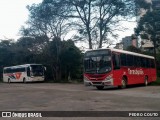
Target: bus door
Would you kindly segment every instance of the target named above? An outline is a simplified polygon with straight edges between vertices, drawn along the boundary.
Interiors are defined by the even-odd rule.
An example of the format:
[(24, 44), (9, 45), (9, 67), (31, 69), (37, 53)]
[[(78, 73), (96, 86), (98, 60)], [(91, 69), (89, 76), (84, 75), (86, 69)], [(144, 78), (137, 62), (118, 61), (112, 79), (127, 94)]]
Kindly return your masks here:
[(32, 75), (30, 74), (31, 68), (30, 67), (27, 67), (27, 76), (30, 77)]
[(113, 52), (112, 55), (112, 59), (113, 69), (113, 73), (114, 85), (120, 85), (121, 83), (122, 75), (122, 71), (120, 69), (120, 57), (119, 53)]

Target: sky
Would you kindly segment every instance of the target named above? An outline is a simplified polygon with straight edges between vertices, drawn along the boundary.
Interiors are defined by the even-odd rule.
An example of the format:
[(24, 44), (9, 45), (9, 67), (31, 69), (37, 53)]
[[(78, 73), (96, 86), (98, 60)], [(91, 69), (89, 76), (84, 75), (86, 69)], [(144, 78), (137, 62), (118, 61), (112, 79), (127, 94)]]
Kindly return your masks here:
[[(124, 21), (119, 24), (125, 28), (125, 30), (117, 32), (117, 33), (119, 36), (118, 42), (119, 41), (123, 39), (121, 38), (124, 38), (126, 36), (132, 36), (130, 35), (134, 34), (134, 29), (137, 25), (136, 18), (134, 18), (130, 20), (128, 21), (130, 22)], [(134, 23), (134, 21), (135, 21), (135, 22)]]
[[(0, 0), (0, 39), (12, 39), (16, 40), (21, 37), (19, 33), (19, 31), (22, 25), (25, 25), (25, 23), (28, 19), (29, 12), (28, 11), (26, 7), (28, 5), (32, 5), (34, 3), (40, 3), (43, 1), (41, 0)], [(119, 42), (123, 37), (128, 36), (129, 36), (134, 33), (133, 30), (136, 24), (132, 22), (133, 23), (127, 22), (123, 22), (122, 25), (127, 28), (129, 29), (127, 30), (122, 32), (118, 32), (119, 36), (118, 40), (116, 41)]]
[(21, 36), (18, 33), (20, 28), (21, 28), (22, 25), (24, 25), (28, 18), (29, 13), (26, 7), (28, 5), (32, 5), (34, 3), (39, 3), (43, 1), (41, 0), (0, 0), (0, 39), (17, 39)]

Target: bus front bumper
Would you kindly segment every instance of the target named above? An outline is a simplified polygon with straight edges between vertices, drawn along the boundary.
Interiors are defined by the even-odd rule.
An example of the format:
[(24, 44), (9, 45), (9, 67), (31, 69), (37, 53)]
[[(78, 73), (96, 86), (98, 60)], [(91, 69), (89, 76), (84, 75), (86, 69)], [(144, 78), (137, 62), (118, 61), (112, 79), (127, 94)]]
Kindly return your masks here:
[(113, 86), (113, 78), (111, 77), (107, 77), (105, 80), (101, 81), (92, 81), (88, 80), (85, 76), (84, 81), (84, 85), (87, 86)]
[(27, 81), (30, 82), (35, 82), (38, 81), (36, 82), (40, 81), (44, 81), (44, 77), (29, 77), (31, 78)]

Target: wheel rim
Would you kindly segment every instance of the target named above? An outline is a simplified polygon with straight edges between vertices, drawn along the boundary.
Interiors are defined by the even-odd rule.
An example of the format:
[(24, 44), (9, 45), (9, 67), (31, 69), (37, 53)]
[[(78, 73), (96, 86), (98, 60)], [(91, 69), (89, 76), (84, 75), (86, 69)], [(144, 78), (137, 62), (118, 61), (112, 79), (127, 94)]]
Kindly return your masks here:
[(124, 79), (122, 81), (122, 88), (126, 88), (126, 83)]
[(146, 77), (145, 79), (145, 86), (149, 85), (148, 84), (148, 81)]
[(24, 77), (23, 82), (26, 83), (26, 79)]

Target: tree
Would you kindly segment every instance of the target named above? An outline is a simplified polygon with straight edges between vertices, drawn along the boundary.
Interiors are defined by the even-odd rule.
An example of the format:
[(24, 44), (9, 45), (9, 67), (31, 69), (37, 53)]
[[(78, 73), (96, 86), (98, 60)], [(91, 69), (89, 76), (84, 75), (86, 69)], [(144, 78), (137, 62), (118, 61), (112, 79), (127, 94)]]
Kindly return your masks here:
[(50, 41), (44, 36), (39, 36), (35, 37), (22, 37), (15, 42), (12, 40), (1, 40), (0, 43), (0, 57), (1, 55), (0, 64), (0, 78), (2, 78), (3, 68), (3, 67), (17, 65), (22, 64), (39, 63), (45, 65), (47, 68), (46, 74), (46, 78), (50, 80), (53, 79), (59, 82), (63, 80), (68, 80), (68, 78), (80, 78), (81, 70), (82, 60), (81, 51), (77, 48), (72, 40), (65, 41), (61, 41), (60, 38), (55, 38)]
[(1, 59), (0, 60), (0, 64), (2, 67), (7, 65), (11, 65), (12, 64), (13, 56), (13, 52), (12, 48), (13, 50), (14, 41), (12, 40), (1, 40), (0, 43), (0, 53)]
[(14, 41), (12, 40), (0, 40), (0, 80), (2, 78), (3, 68), (3, 67), (8, 66), (14, 64), (12, 63), (14, 56), (12, 49), (14, 44)]
[(81, 51), (77, 48), (72, 40), (67, 40), (69, 41), (63, 41), (63, 45), (62, 52), (60, 58), (61, 58), (62, 70), (64, 78), (70, 80), (72, 78), (80, 78), (80, 76), (78, 75), (83, 74), (80, 72), (82, 72), (81, 68), (82, 62), (82, 58)]
[[(52, 74), (54, 80), (61, 80), (61, 67), (60, 60), (61, 62), (60, 57), (62, 47), (62, 43), (60, 39), (60, 38), (57, 37), (55, 38), (51, 41), (49, 43), (46, 47), (44, 51), (44, 55), (43, 59), (44, 58), (46, 63), (44, 64), (49, 64), (47, 65), (51, 66)], [(48, 58), (47, 62), (46, 59), (46, 58)]]
[(154, 47), (154, 56), (156, 59), (156, 49), (159, 47), (160, 43), (160, 12), (156, 10), (154, 11), (149, 11), (142, 17), (138, 23), (138, 27), (135, 29), (135, 33), (136, 31), (137, 35), (140, 35), (142, 39), (147, 39), (153, 41)]
[(44, 50), (43, 55), (43, 63), (48, 66), (48, 67), (51, 71), (52, 77), (55, 81), (61, 81), (63, 79), (68, 79), (68, 76), (73, 76), (74, 78), (74, 74), (80, 73), (75, 71), (79, 71), (81, 64), (81, 51), (75, 46), (73, 41), (70, 40), (66, 41), (61, 41), (60, 38), (55, 38), (51, 41), (50, 41)]
[(141, 49), (138, 48), (133, 46), (128, 46), (126, 50), (129, 51), (138, 53), (142, 53)]
[(104, 44), (109, 42), (109, 38), (112, 36), (113, 37), (117, 37), (116, 30), (117, 32), (120, 28), (119, 23), (121, 20), (126, 20), (126, 18), (130, 18), (129, 19), (135, 15), (136, 9), (140, 7), (139, 3), (143, 4), (143, 0), (89, 0), (43, 0), (43, 2), (37, 5), (33, 4), (32, 6), (28, 6), (28, 9), (30, 13), (30, 17), (27, 23), (30, 26), (27, 28), (22, 27), (24, 28), (22, 30), (24, 35), (30, 34), (31, 35), (44, 35), (51, 39), (55, 37), (64, 38), (65, 34), (67, 34), (69, 31), (76, 30), (79, 32), (74, 37), (76, 41), (78, 40), (88, 42), (88, 45), (91, 50), (94, 46), (95, 44), (96, 48), (102, 48)]
[(141, 16), (142, 13), (140, 13), (144, 10), (147, 11), (151, 9), (151, 1), (143, 0), (135, 0), (135, 11), (137, 16)]
[[(133, 15), (134, 11), (134, 1), (126, 0), (81, 0), (66, 0), (66, 4), (67, 6), (70, 5), (69, 8), (68, 16), (75, 17), (77, 21), (76, 21), (75, 25), (77, 25), (79, 30), (80, 40), (83, 40), (88, 41), (89, 47), (91, 49), (94, 47), (92, 46), (96, 44), (98, 48), (102, 48), (102, 45), (107, 42), (108, 42), (109, 35), (111, 35), (115, 37), (118, 36), (114, 33), (117, 29), (118, 31), (118, 24), (121, 19), (129, 15)], [(78, 38), (76, 35), (76, 39)]]
[(45, 46), (49, 41), (50, 40), (46, 37), (48, 36), (38, 36), (34, 37), (22, 37), (18, 39), (16, 43), (17, 47), (23, 47), (23, 49), (26, 49), (36, 54), (38, 54), (42, 53)]
[(47, 38), (51, 40), (55, 37), (58, 37), (62, 39), (65, 35), (65, 34), (69, 28), (69, 25), (65, 18), (60, 16), (57, 16), (57, 14), (61, 14), (61, 13), (63, 10), (61, 6), (58, 2), (60, 0), (44, 0), (42, 3), (38, 4), (34, 4), (30, 6), (27, 6), (28, 9), (30, 13), (29, 16), (29, 18), (26, 24), (29, 26), (27, 27), (22, 26), (21, 30), (21, 34), (24, 36), (44, 36), (49, 37)]

